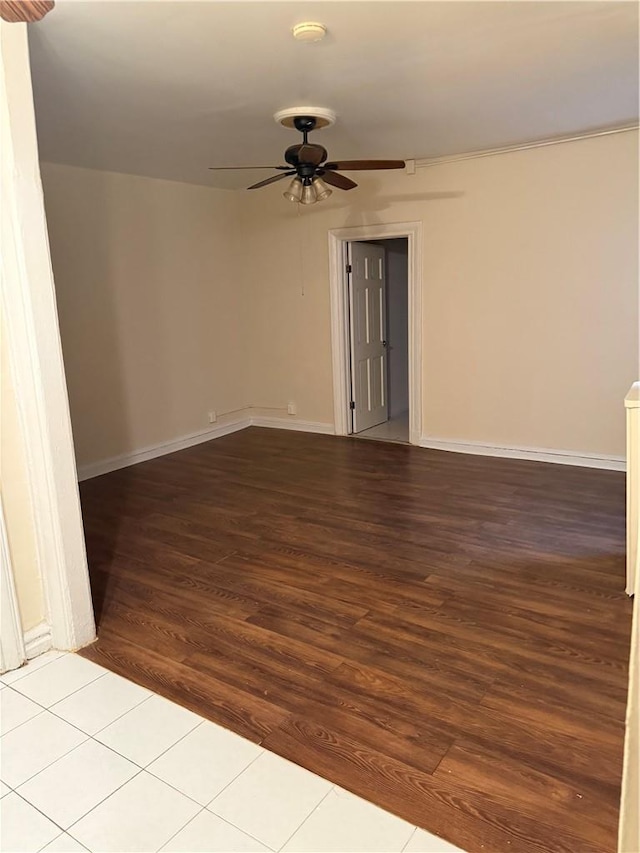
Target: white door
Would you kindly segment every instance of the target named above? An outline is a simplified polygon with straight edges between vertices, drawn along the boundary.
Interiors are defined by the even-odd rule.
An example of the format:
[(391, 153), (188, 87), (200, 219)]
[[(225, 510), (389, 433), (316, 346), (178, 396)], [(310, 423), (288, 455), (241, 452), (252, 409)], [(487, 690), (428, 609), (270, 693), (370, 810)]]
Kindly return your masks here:
[(361, 242), (348, 243), (348, 268), (350, 319), (351, 374), (353, 431), (357, 433), (388, 420), (387, 380), (386, 300), (385, 255), (383, 247)]

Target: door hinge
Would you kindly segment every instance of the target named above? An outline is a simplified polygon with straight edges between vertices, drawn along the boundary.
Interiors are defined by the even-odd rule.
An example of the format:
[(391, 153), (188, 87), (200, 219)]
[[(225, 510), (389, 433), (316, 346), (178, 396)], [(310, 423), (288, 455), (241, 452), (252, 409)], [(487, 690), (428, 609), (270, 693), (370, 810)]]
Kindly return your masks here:
[(346, 271), (347, 273), (351, 273), (352, 271), (352, 266), (351, 264), (347, 264), (346, 267)]
[(350, 401), (350, 408), (351, 410), (355, 410), (355, 403), (354, 401)]

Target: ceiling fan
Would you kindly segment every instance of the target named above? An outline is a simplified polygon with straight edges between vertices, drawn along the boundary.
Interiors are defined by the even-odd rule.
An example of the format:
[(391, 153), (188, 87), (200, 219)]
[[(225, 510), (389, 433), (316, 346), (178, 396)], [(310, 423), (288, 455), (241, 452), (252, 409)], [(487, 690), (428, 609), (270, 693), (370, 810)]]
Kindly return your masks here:
[(308, 142), (308, 134), (318, 126), (326, 126), (327, 122), (320, 124), (314, 115), (297, 115), (292, 117), (291, 124), (304, 136), (301, 144), (293, 145), (286, 149), (284, 159), (288, 165), (266, 166), (208, 167), (213, 170), (246, 169), (275, 169), (281, 173), (251, 185), (248, 190), (257, 189), (288, 177), (295, 176), (283, 195), (288, 201), (309, 205), (328, 198), (333, 193), (329, 185), (344, 190), (350, 190), (358, 185), (352, 180), (339, 172), (344, 171), (401, 169), (405, 167), (404, 160), (372, 160), (328, 161), (326, 149), (321, 145)]

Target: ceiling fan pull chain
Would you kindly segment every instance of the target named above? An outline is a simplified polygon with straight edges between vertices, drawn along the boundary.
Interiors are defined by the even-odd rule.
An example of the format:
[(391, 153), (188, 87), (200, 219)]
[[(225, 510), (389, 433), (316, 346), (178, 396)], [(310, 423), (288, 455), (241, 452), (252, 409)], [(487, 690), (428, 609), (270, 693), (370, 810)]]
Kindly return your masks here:
[[(301, 296), (305, 297), (305, 281), (304, 258), (303, 244), (304, 240), (298, 241), (299, 259), (299, 264), (301, 283)], [(296, 211), (299, 223), (299, 227), (302, 228), (302, 215), (300, 201), (296, 205)]]

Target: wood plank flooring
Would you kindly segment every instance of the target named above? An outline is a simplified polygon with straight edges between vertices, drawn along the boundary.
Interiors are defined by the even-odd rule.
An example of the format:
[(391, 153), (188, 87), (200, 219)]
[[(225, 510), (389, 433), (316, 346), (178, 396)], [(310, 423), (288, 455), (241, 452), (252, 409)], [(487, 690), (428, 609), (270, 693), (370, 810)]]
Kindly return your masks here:
[(99, 640), (83, 654), (474, 853), (611, 853), (615, 850), (624, 729), (631, 606), (624, 593), (624, 477), (622, 473), (440, 452), (393, 444), (252, 428), (193, 448), (85, 482), (81, 493)]

